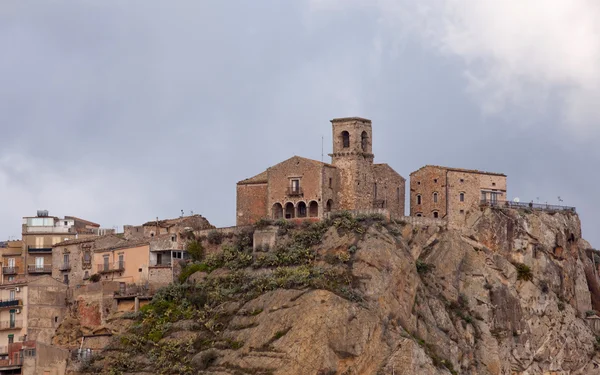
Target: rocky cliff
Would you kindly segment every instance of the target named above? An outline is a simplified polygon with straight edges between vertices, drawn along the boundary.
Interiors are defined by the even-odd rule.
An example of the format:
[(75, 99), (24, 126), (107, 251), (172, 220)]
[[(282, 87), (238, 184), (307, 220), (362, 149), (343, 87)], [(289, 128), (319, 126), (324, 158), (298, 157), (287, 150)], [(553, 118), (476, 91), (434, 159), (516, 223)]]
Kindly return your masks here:
[(187, 283), (163, 289), (141, 313), (123, 317), (134, 320), (129, 332), (115, 336), (103, 353), (81, 367), (78, 372), (216, 374), (495, 374), (600, 374), (598, 343), (591, 326), (599, 300), (595, 253), (581, 237), (579, 218), (574, 214), (488, 209), (470, 215), (467, 229), (451, 230), (436, 224), (387, 223), (376, 217), (353, 218), (345, 214), (323, 222), (295, 227), (280, 221), (276, 247), (251, 250), (247, 234), (224, 245), (222, 253), (211, 255), (194, 266), (199, 270)]

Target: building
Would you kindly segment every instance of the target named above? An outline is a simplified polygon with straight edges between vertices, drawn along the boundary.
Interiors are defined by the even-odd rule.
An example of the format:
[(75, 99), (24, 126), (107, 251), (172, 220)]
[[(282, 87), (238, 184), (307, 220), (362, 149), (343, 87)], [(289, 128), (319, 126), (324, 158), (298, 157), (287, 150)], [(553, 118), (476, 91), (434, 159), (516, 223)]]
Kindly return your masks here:
[(5, 247), (0, 248), (0, 252), (2, 264), (0, 281), (2, 284), (9, 283), (23, 282), (26, 277), (26, 268), (24, 264), (23, 249), (23, 242), (19, 240), (15, 241), (7, 241)]
[(465, 216), (473, 209), (477, 209), (482, 201), (499, 202), (507, 199), (507, 183), (505, 174), (466, 169), (452, 168), (431, 165), (427, 165), (410, 174), (410, 215), (447, 219), (449, 224), (460, 225), (464, 223)]
[(127, 225), (124, 226), (124, 235), (126, 239), (133, 239), (137, 240), (146, 238), (147, 239), (162, 235), (170, 235), (174, 243), (182, 240), (181, 235), (182, 233), (195, 232), (206, 229), (212, 229), (215, 227), (210, 224), (208, 220), (200, 215), (196, 214), (189, 216), (183, 216), (173, 219), (169, 219), (150, 221), (139, 226)]
[(39, 373), (37, 372), (27, 372), (32, 368), (45, 367), (51, 373), (53, 367), (51, 358), (45, 356), (39, 357), (36, 348), (41, 347), (52, 351), (49, 346), (56, 329), (62, 321), (66, 313), (67, 286), (47, 275), (31, 281), (0, 286), (0, 374), (14, 374)]
[(24, 217), (22, 227), (23, 255), (23, 261), (26, 268), (26, 276), (32, 277), (52, 274), (52, 246), (60, 242), (87, 237), (94, 237), (105, 234), (114, 233), (114, 229), (101, 229), (99, 224), (94, 223), (76, 217), (68, 216), (61, 218), (48, 215), (48, 211), (40, 210), (35, 217)]
[(254, 223), (262, 218), (282, 219), (307, 218), (323, 218), (327, 212), (339, 210), (362, 210), (385, 209), (393, 216), (404, 216), (405, 179), (397, 173), (387, 164), (374, 164), (374, 155), (372, 151), (372, 125), (370, 120), (356, 117), (332, 119), (333, 149), (331, 164), (295, 156), (269, 168), (260, 174), (237, 183), (237, 210), (236, 221), (237, 225), (246, 225)]
[(101, 249), (116, 245), (120, 243), (126, 243), (127, 241), (116, 235), (111, 234), (102, 236), (71, 240), (60, 242), (52, 246), (52, 277), (63, 282), (63, 283), (76, 286), (84, 284), (89, 277), (97, 271), (93, 266), (93, 253), (95, 249)]
[(144, 284), (148, 283), (148, 272), (150, 261), (150, 248), (149, 241), (141, 240), (143, 241), (127, 241), (103, 248), (95, 249), (93, 255), (93, 263), (94, 271), (101, 275), (101, 280), (118, 281), (127, 284)]

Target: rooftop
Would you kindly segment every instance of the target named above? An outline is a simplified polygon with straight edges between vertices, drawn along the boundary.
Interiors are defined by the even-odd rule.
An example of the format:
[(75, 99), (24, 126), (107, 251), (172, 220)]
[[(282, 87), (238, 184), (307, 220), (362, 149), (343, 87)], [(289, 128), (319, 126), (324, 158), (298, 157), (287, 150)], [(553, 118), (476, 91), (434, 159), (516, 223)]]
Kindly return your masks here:
[(456, 168), (434, 165), (426, 165), (413, 172), (409, 175), (412, 175), (417, 172), (425, 168), (433, 168), (444, 169), (444, 170), (460, 172), (467, 173), (481, 174), (490, 175), (501, 176), (506, 177), (506, 175), (502, 173), (492, 172), (483, 171), (471, 169)]
[(371, 120), (365, 118), (359, 117), (344, 117), (342, 118), (335, 118), (330, 121), (332, 123), (352, 122), (356, 121), (361, 122), (371, 123)]

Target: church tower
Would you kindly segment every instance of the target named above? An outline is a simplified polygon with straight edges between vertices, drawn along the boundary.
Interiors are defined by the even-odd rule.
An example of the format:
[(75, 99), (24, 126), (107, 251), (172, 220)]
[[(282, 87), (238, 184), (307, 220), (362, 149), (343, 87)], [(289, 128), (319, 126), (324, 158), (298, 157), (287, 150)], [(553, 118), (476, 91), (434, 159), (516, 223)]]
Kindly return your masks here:
[(340, 188), (337, 201), (334, 209), (348, 210), (372, 208), (374, 199), (373, 192), (374, 185), (373, 164), (374, 155), (372, 151), (372, 128), (370, 120), (357, 117), (339, 118), (331, 120), (333, 135), (333, 143), (332, 164), (338, 168), (340, 175)]

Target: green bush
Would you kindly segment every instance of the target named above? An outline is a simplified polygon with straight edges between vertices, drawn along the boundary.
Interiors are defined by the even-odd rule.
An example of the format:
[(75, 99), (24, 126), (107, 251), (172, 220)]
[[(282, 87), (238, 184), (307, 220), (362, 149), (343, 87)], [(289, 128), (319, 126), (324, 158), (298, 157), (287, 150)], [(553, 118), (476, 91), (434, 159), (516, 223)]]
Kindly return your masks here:
[(533, 280), (533, 275), (532, 271), (530, 267), (526, 265), (521, 263), (516, 263), (515, 266), (517, 270), (517, 278), (518, 280), (529, 281)]
[(421, 260), (417, 260), (416, 263), (417, 272), (420, 274), (425, 274), (431, 271), (435, 266), (431, 264), (426, 263)]
[(224, 237), (223, 233), (219, 232), (215, 230), (211, 230), (207, 235), (207, 239), (210, 244), (219, 245), (222, 243)]
[(90, 282), (97, 282), (101, 280), (101, 275), (99, 274), (94, 274), (90, 276), (89, 279)]
[(209, 267), (209, 266), (204, 263), (192, 263), (187, 265), (187, 266), (183, 268), (179, 276), (179, 282), (182, 283), (186, 282), (191, 275), (199, 271), (205, 272), (209, 272), (211, 271)]
[(197, 261), (201, 261), (204, 259), (205, 255), (205, 250), (201, 243), (198, 240), (194, 240), (187, 243), (186, 249), (192, 260)]

